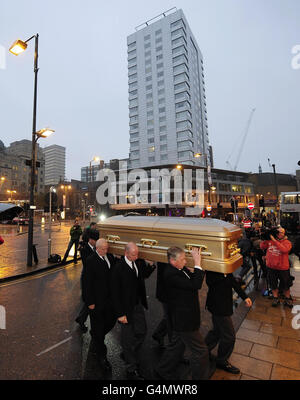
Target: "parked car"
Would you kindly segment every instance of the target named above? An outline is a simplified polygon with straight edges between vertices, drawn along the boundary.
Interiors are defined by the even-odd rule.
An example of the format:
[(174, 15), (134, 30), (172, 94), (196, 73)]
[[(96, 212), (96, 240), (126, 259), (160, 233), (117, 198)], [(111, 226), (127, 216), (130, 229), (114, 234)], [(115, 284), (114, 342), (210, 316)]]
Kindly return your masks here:
[(24, 216), (18, 216), (14, 218), (13, 217), (12, 223), (15, 224), (24, 225), (29, 223), (29, 218)]

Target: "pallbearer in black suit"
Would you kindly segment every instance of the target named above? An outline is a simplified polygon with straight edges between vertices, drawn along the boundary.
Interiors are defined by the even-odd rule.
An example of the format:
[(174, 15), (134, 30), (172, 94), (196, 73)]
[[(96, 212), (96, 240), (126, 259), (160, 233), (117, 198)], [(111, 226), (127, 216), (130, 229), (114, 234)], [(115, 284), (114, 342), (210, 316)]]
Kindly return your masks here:
[(158, 365), (155, 369), (156, 374), (162, 379), (174, 379), (177, 367), (183, 357), (184, 352), (186, 345), (189, 349), (191, 354), (190, 364), (192, 375), (192, 379), (196, 380), (209, 378), (210, 372), (209, 353), (206, 345), (199, 330), (200, 326), (200, 311), (198, 295), (198, 290), (201, 289), (205, 273), (201, 268), (201, 253), (199, 249), (193, 249), (192, 254), (195, 264), (194, 268), (185, 267), (186, 263), (185, 251), (178, 247), (170, 247), (167, 252), (169, 264), (166, 266), (164, 274), (168, 311), (170, 317), (172, 328), (172, 340), (167, 346), (165, 351)]
[(81, 281), (82, 297), (83, 305), (80, 311), (78, 316), (75, 320), (79, 325), (83, 332), (87, 332), (88, 328), (86, 327), (85, 323), (89, 314), (89, 310), (86, 303), (84, 296), (85, 291), (83, 287), (84, 285), (83, 278), (84, 271), (87, 267), (86, 261), (88, 257), (94, 254), (96, 242), (99, 238), (99, 232), (95, 229), (90, 229), (88, 233), (89, 235), (87, 243), (84, 243), (80, 249), (80, 251), (83, 267), (81, 275)]
[(217, 367), (233, 374), (239, 374), (241, 370), (230, 364), (228, 360), (233, 351), (235, 342), (235, 332), (231, 318), (233, 311), (232, 289), (234, 289), (245, 302), (247, 307), (251, 307), (252, 303), (251, 299), (247, 296), (233, 276), (233, 274), (222, 274), (217, 272), (207, 271), (206, 274), (206, 281), (208, 288), (206, 307), (212, 314), (213, 329), (208, 332), (205, 341), (210, 351), (219, 344), (218, 349), (216, 363)]
[(144, 308), (147, 309), (146, 289), (144, 279), (148, 277), (154, 271), (155, 267), (138, 258), (138, 248), (135, 243), (131, 242), (126, 245), (124, 258), (117, 262), (113, 272), (112, 285), (114, 308), (117, 315), (118, 321), (121, 325), (121, 344), (123, 352), (122, 357), (126, 363), (127, 375), (128, 379), (142, 380), (143, 378), (138, 370), (138, 351), (145, 338), (147, 330)]
[(113, 255), (107, 253), (108, 249), (108, 242), (104, 239), (99, 239), (96, 243), (96, 250), (94, 254), (87, 258), (87, 267), (84, 271), (83, 277), (84, 287), (84, 295), (85, 301), (89, 309), (91, 325), (91, 335), (95, 344), (98, 361), (101, 367), (105, 370), (109, 370), (111, 366), (107, 359), (107, 349), (104, 342), (105, 336), (114, 326), (116, 321), (116, 317), (112, 307), (111, 284), (111, 277), (115, 264), (115, 259)]

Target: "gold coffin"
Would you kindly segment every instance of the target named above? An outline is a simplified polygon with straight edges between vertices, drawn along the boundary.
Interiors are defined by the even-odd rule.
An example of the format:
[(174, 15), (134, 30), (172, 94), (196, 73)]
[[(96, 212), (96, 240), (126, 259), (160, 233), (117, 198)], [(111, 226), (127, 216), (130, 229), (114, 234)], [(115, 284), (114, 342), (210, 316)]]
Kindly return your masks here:
[(100, 231), (100, 237), (108, 240), (109, 244), (109, 252), (118, 255), (124, 255), (124, 248), (127, 243), (132, 241), (136, 243), (139, 249), (139, 257), (149, 260), (163, 262), (167, 262), (167, 249), (172, 246), (178, 246), (184, 249), (186, 253), (188, 266), (193, 266), (193, 261), (190, 251), (192, 247), (202, 247), (202, 267), (207, 270), (224, 273), (224, 274), (234, 272), (242, 263), (242, 258), (237, 247), (237, 241), (241, 236), (241, 229), (234, 225), (217, 219), (203, 219), (184, 217), (168, 217), (126, 216), (120, 215), (108, 218), (97, 225)]

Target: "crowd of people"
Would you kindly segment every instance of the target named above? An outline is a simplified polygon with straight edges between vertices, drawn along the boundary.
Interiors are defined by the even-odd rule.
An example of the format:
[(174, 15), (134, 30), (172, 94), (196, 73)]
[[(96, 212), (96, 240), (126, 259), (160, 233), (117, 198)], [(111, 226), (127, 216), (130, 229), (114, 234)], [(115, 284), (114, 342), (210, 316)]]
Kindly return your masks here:
[(245, 229), (242, 237), (239, 242), (240, 253), (243, 257), (243, 265), (239, 272), (235, 278), (241, 285), (245, 283), (243, 279), (249, 270), (253, 269), (254, 281), (254, 285), (258, 288), (259, 276), (259, 271), (258, 266), (260, 266), (261, 272), (261, 277), (265, 279), (265, 284), (264, 291), (273, 301), (271, 306), (276, 307), (280, 304), (281, 299), (285, 307), (293, 308), (293, 300), (290, 294), (290, 288), (293, 284), (294, 277), (290, 274), (290, 266), (289, 254), (293, 248), (293, 252), (297, 255), (297, 240), (293, 247), (291, 241), (287, 237), (285, 233), (285, 229), (279, 226), (275, 227), (262, 227), (256, 222), (253, 227)]
[[(107, 349), (105, 343), (105, 336), (116, 324), (120, 324), (120, 342), (122, 350), (120, 356), (125, 362), (127, 379), (143, 380), (139, 365), (140, 349), (148, 332), (144, 310), (148, 308), (145, 281), (157, 267), (157, 298), (162, 303), (163, 317), (153, 334), (153, 338), (162, 346), (165, 336), (169, 337), (162, 355), (153, 372), (153, 377), (164, 380), (181, 378), (175, 374), (181, 361), (189, 364), (192, 378), (196, 380), (208, 379), (217, 367), (234, 374), (241, 372), (228, 361), (233, 350), (235, 341), (235, 333), (231, 318), (233, 312), (232, 289), (236, 290), (249, 308), (252, 304), (251, 300), (244, 292), (231, 274), (222, 274), (202, 270), (201, 249), (193, 249), (191, 253), (194, 261), (194, 267), (186, 267), (186, 256), (184, 250), (178, 247), (170, 247), (167, 252), (168, 263), (155, 263), (139, 258), (139, 247), (133, 242), (129, 242), (125, 247), (123, 256), (119, 258), (108, 252), (108, 242), (99, 236), (99, 232), (93, 222), (83, 233), (77, 219), (70, 231), (71, 239), (62, 263), (64, 263), (73, 244), (79, 248), (83, 265), (81, 277), (82, 305), (76, 320), (83, 332), (87, 332), (86, 321), (89, 315), (91, 328), (90, 332), (95, 348), (98, 364), (104, 373), (111, 370), (111, 365), (107, 357)], [(212, 328), (204, 338), (200, 332), (201, 319), (198, 292), (205, 278), (208, 288), (206, 307), (211, 314)], [(184, 356), (186, 347), (189, 351), (190, 359), (186, 360)], [(211, 352), (218, 345), (217, 356), (213, 356)], [(79, 242), (81, 235), (74, 236), (74, 232), (82, 232), (82, 242)]]

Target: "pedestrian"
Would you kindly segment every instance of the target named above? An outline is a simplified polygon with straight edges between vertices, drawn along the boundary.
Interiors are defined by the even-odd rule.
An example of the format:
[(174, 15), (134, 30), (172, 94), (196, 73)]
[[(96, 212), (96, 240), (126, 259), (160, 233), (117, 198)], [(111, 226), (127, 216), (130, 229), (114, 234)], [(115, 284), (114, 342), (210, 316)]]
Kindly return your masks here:
[(155, 269), (154, 263), (147, 263), (143, 260), (138, 258), (138, 248), (135, 243), (129, 242), (125, 248), (125, 255), (117, 262), (113, 272), (112, 285), (114, 307), (118, 320), (121, 325), (121, 343), (122, 349), (121, 358), (123, 358), (126, 364), (127, 379), (140, 380), (144, 379), (138, 368), (138, 354), (146, 336), (147, 328), (144, 309), (148, 309), (145, 284), (144, 279), (150, 276)]
[[(252, 267), (251, 258), (252, 243), (250, 239), (250, 231), (249, 229), (245, 229), (243, 235), (243, 236), (238, 242), (238, 246), (240, 249), (240, 254), (242, 255), (243, 259), (243, 263), (241, 268), (237, 276), (236, 275), (236, 279), (240, 284), (244, 284), (243, 278), (251, 268)], [(256, 280), (259, 279), (255, 275)], [(257, 276), (257, 272), (256, 270), (256, 274)]]
[(267, 276), (267, 269), (265, 263), (263, 259), (264, 253), (261, 249), (260, 247), (261, 239), (261, 231), (258, 223), (256, 223), (252, 232), (251, 238), (250, 239), (252, 243), (251, 259), (253, 267), (256, 272), (258, 278), (258, 273), (257, 262), (258, 260), (262, 273), (262, 278), (266, 278)]
[(92, 229), (96, 229), (97, 225), (95, 222), (91, 222), (89, 226), (85, 228), (82, 234), (82, 244), (81, 244), (82, 246), (88, 243), (89, 235), (90, 230)]
[(185, 251), (178, 247), (172, 247), (167, 250), (168, 261), (169, 263), (165, 269), (164, 275), (166, 287), (168, 310), (172, 326), (172, 340), (167, 346), (154, 372), (161, 379), (177, 379), (175, 372), (182, 359), (186, 346), (190, 351), (190, 365), (193, 380), (199, 380), (208, 379), (211, 373), (208, 349), (200, 332), (200, 310), (198, 294), (198, 290), (201, 289), (205, 273), (201, 267), (201, 249), (193, 249), (191, 253), (194, 261), (194, 268), (185, 267), (186, 263)]
[(88, 266), (87, 261), (88, 257), (94, 254), (96, 247), (96, 243), (99, 238), (99, 232), (95, 229), (89, 229), (89, 238), (87, 243), (80, 248), (81, 259), (83, 266), (81, 274), (81, 281), (82, 301), (83, 303), (79, 314), (75, 320), (79, 325), (84, 334), (88, 329), (85, 323), (89, 315), (89, 311), (84, 294), (85, 294), (84, 283), (83, 279), (84, 271)]
[(96, 251), (86, 259), (86, 267), (83, 271), (83, 294), (84, 300), (89, 309), (90, 320), (91, 324), (91, 334), (96, 352), (98, 364), (103, 371), (107, 371), (111, 369), (111, 365), (107, 358), (107, 349), (104, 342), (106, 334), (114, 327), (116, 320), (116, 316), (113, 310), (111, 287), (111, 282), (112, 272), (115, 266), (115, 259), (113, 255), (108, 253), (108, 244), (106, 240), (102, 238), (97, 240), (96, 245)]
[(70, 251), (73, 245), (75, 244), (74, 258), (74, 262), (76, 265), (77, 261), (77, 251), (79, 243), (79, 240), (82, 233), (82, 229), (77, 218), (76, 218), (73, 225), (70, 230), (70, 240), (66, 251), (62, 261), (61, 260), (61, 264), (65, 264)]
[(208, 288), (206, 307), (212, 315), (213, 328), (210, 330), (205, 338), (205, 342), (210, 353), (219, 343), (216, 362), (217, 367), (233, 374), (239, 374), (241, 370), (230, 364), (228, 360), (233, 351), (236, 337), (231, 317), (233, 313), (233, 307), (232, 290), (233, 288), (245, 302), (247, 307), (251, 307), (252, 303), (251, 299), (247, 296), (233, 276), (233, 274), (224, 274), (210, 271), (206, 271), (206, 281)]
[(273, 298), (272, 306), (276, 307), (281, 303), (278, 295), (279, 289), (278, 281), (283, 291), (284, 297), (284, 306), (291, 308), (293, 307), (293, 300), (290, 294), (290, 285), (291, 281), (290, 274), (290, 268), (288, 255), (292, 247), (292, 244), (285, 235), (285, 229), (281, 227), (276, 230), (275, 237), (270, 234), (270, 240), (265, 240), (261, 242), (260, 246), (262, 250), (267, 250), (266, 255), (266, 264), (268, 268), (268, 280), (272, 290)]

